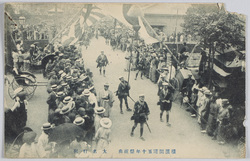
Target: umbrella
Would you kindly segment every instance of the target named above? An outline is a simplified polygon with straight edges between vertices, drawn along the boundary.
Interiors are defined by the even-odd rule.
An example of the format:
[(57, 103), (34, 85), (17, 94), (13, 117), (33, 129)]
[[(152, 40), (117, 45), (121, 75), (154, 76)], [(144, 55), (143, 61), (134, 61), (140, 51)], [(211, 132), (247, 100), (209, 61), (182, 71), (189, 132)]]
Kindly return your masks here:
[(42, 60), (42, 66), (45, 67), (49, 60), (55, 59), (53, 58), (57, 55), (53, 54), (48, 54), (50, 55), (46, 55)]
[(71, 140), (76, 139), (74, 138), (80, 134), (83, 134), (83, 129), (76, 125), (72, 123), (65, 123), (63, 124), (62, 124), (58, 126), (57, 126), (53, 129), (52, 130), (51, 134), (49, 136), (49, 140), (50, 142), (54, 142), (61, 143), (68, 140)]

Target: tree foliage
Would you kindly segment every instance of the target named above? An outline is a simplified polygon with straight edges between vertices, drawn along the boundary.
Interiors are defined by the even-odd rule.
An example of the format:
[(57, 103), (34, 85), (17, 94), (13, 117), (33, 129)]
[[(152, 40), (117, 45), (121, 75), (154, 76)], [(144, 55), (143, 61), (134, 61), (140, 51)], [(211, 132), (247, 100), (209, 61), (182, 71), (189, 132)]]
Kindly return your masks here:
[(228, 48), (232, 46), (241, 49), (245, 49), (245, 35), (244, 37), (245, 24), (244, 20), (242, 20), (235, 14), (229, 13), (225, 11), (220, 9), (215, 5), (210, 5), (196, 4), (189, 8), (185, 17), (184, 18), (184, 22), (182, 25), (186, 34), (190, 34), (199, 38), (201, 43), (206, 47), (211, 47), (211, 45), (215, 44), (215, 48), (223, 51)]

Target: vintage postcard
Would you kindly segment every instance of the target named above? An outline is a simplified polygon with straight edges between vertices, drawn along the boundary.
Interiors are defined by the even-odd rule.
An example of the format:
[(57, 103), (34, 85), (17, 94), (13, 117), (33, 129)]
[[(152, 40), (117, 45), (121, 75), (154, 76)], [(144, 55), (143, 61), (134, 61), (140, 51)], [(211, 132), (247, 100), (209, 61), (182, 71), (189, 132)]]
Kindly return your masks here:
[(4, 52), (5, 56), (4, 93), (4, 158), (200, 158), (233, 159), (246, 157), (246, 135), (243, 123), (245, 119), (245, 80), (246, 72), (245, 64), (246, 50), (245, 36), (246, 16), (236, 13), (228, 12), (223, 4), (219, 3), (5, 3), (4, 18)]

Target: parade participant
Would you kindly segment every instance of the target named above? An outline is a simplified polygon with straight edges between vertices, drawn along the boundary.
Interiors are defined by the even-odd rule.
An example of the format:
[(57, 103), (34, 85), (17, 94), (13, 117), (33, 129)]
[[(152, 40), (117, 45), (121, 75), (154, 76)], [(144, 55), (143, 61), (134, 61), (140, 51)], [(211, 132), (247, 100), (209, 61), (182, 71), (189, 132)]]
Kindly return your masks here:
[(15, 103), (12, 107), (11, 110), (13, 114), (13, 115), (16, 119), (15, 120), (16, 127), (21, 129), (26, 126), (27, 118), (27, 105), (28, 103), (26, 99), (26, 94), (27, 94), (21, 86), (14, 91), (14, 97)]
[(217, 116), (218, 128), (218, 132), (217, 136), (218, 144), (223, 145), (225, 144), (225, 131), (226, 129), (225, 128), (227, 124), (228, 126), (230, 117), (229, 109), (228, 109), (230, 105), (229, 101), (227, 100), (229, 99), (222, 99), (221, 107), (219, 109), (218, 118)]
[(133, 111), (128, 107), (127, 96), (129, 96), (130, 85), (129, 84), (124, 78), (125, 77), (120, 76), (122, 77), (119, 77), (120, 83), (118, 87), (117, 94), (118, 97), (120, 102), (120, 113), (123, 114), (122, 106), (123, 102), (123, 98), (124, 99), (127, 110), (128, 111)]
[(29, 132), (25, 132), (23, 136), (23, 140), (24, 144), (21, 146), (19, 154), (19, 158), (37, 158), (42, 156), (39, 156), (37, 144), (35, 143), (35, 139), (37, 134), (35, 132), (31, 131)]
[(97, 141), (97, 145), (96, 149), (98, 150), (102, 150), (107, 149), (109, 144), (111, 141), (111, 129), (110, 129), (112, 125), (112, 121), (108, 118), (103, 118), (100, 120), (100, 124), (101, 126), (97, 131), (95, 135), (95, 140)]
[(43, 130), (41, 135), (39, 136), (37, 145), (39, 149), (39, 154), (43, 159), (44, 157), (48, 158), (52, 149), (52, 144), (49, 143), (49, 141), (48, 137), (53, 127), (50, 123), (44, 123), (42, 127), (40, 128)]
[(99, 128), (100, 126), (100, 120), (104, 117), (105, 109), (104, 107), (98, 107), (96, 108), (95, 109), (95, 116), (94, 121), (95, 131), (96, 133)]
[(99, 69), (100, 73), (101, 75), (102, 73), (102, 69), (103, 71), (103, 76), (105, 76), (105, 68), (109, 63), (109, 62), (106, 55), (105, 56), (104, 51), (101, 51), (101, 53), (98, 57), (96, 61), (97, 63), (97, 68), (101, 68)]
[(148, 120), (148, 116), (150, 112), (147, 104), (144, 99), (145, 99), (145, 95), (144, 94), (140, 94), (142, 95), (139, 95), (139, 101), (136, 102), (134, 106), (134, 113), (131, 119), (135, 120), (134, 121), (134, 126), (132, 128), (131, 134), (129, 135), (134, 136), (134, 131), (137, 126), (138, 123), (140, 123), (140, 140), (141, 138), (144, 142), (146, 140), (143, 137), (143, 129), (144, 123)]
[(103, 89), (100, 93), (99, 91), (98, 98), (98, 105), (105, 108), (105, 111), (104, 116), (106, 117), (110, 117), (111, 112), (111, 108), (113, 107), (114, 98), (113, 94), (109, 89), (109, 85), (110, 84), (106, 83), (104, 85), (104, 91)]
[(142, 76), (144, 75), (145, 76), (146, 63), (146, 59), (144, 55), (142, 56), (140, 56), (137, 66), (137, 70), (138, 70), (136, 74), (135, 80), (136, 80), (139, 73), (140, 71), (141, 73), (141, 79), (143, 79)]
[(169, 87), (169, 83), (165, 82), (162, 83), (163, 87), (161, 91), (160, 92), (160, 111), (161, 109), (160, 117), (160, 121), (163, 122), (162, 116), (164, 111), (166, 111), (166, 120), (167, 126), (168, 126), (172, 125), (169, 122), (169, 112), (171, 111), (173, 96), (174, 89), (170, 86)]

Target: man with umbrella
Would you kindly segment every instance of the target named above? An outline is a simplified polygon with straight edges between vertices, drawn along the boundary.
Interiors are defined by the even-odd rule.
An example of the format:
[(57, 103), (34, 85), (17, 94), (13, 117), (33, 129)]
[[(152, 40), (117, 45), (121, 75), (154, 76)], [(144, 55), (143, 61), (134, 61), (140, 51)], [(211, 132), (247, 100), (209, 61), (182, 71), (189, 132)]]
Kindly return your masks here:
[(145, 140), (142, 135), (143, 135), (143, 130), (144, 122), (145, 124), (147, 119), (148, 121), (148, 116), (150, 112), (147, 104), (144, 100), (145, 99), (145, 95), (144, 94), (140, 94), (142, 95), (139, 95), (139, 101), (136, 102), (134, 106), (134, 113), (131, 119), (134, 120), (134, 126), (132, 128), (131, 134), (129, 135), (134, 136), (134, 131), (137, 126), (138, 123), (140, 123), (140, 140), (141, 138), (144, 142)]
[(108, 64), (109, 62), (106, 55), (105, 56), (104, 51), (101, 51), (101, 53), (98, 57), (96, 61), (97, 63), (97, 68), (101, 68), (99, 70), (101, 75), (101, 73), (103, 69), (103, 74), (105, 78), (105, 68)]

